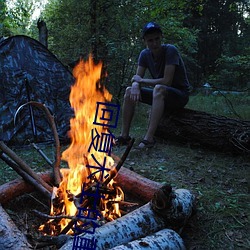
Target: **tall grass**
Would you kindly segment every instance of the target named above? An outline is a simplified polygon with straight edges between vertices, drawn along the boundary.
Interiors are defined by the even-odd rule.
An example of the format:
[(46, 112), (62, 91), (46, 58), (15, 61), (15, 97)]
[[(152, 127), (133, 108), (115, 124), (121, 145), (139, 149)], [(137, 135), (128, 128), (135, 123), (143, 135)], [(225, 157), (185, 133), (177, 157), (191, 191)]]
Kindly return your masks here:
[(232, 118), (238, 118), (244, 120), (250, 120), (250, 95), (231, 95), (233, 94), (221, 95), (214, 96), (212, 95), (206, 96), (198, 94), (194, 96), (190, 96), (190, 98), (189, 102), (186, 107), (195, 110), (203, 111), (211, 114), (220, 115)]

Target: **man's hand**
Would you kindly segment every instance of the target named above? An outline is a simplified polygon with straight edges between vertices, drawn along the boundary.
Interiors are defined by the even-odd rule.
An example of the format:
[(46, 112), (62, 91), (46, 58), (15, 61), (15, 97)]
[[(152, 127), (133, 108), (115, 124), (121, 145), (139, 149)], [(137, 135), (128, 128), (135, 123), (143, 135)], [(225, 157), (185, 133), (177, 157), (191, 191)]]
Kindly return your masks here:
[(138, 83), (142, 82), (142, 77), (138, 75), (134, 75), (131, 80), (132, 84), (134, 82), (138, 82)]
[(138, 82), (133, 82), (131, 89), (130, 98), (132, 100), (135, 102), (138, 102), (140, 99), (140, 87)]

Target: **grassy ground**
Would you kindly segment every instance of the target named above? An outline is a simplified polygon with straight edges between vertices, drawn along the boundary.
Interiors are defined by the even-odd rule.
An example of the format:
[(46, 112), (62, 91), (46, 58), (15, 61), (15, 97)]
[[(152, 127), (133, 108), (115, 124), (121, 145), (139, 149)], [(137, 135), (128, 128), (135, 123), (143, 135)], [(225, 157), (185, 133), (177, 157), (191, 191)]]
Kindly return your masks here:
[[(197, 213), (191, 220), (183, 232), (182, 236), (187, 245), (188, 249), (250, 249), (250, 239), (249, 235), (250, 227), (249, 223), (250, 213), (250, 201), (249, 197), (250, 187), (250, 157), (222, 153), (209, 150), (196, 146), (184, 145), (158, 139), (155, 147), (146, 152), (133, 149), (125, 163), (125, 167), (131, 168), (138, 173), (152, 180), (164, 183), (169, 183), (176, 188), (186, 188), (193, 191), (196, 195), (198, 199), (198, 209)], [(222, 96), (201, 96), (192, 96), (187, 107), (193, 109), (234, 118), (240, 117), (244, 120), (250, 120), (250, 97), (228, 96), (226, 98)], [(146, 105), (140, 104), (132, 128), (131, 135), (137, 138), (137, 144), (143, 136), (147, 127), (148, 109)]]
[[(189, 222), (181, 235), (185, 242), (188, 249), (223, 249), (227, 250), (232, 249), (250, 249), (249, 227), (250, 207), (249, 198), (250, 156), (242, 156), (210, 151), (201, 147), (179, 144), (174, 142), (159, 140), (158, 138), (156, 146), (152, 149), (145, 151), (140, 151), (132, 149), (126, 161), (124, 166), (150, 179), (163, 183), (168, 183), (177, 188), (186, 188), (194, 192), (198, 199), (198, 207), (196, 215)], [(188, 105), (188, 107), (196, 110), (200, 110), (215, 114), (233, 117), (239, 116), (246, 120), (250, 120), (250, 112), (249, 107), (250, 101), (250, 97), (228, 97), (228, 99), (218, 96), (192, 96)], [(136, 138), (136, 144), (142, 138), (147, 126), (148, 114), (147, 112), (148, 108), (144, 105), (140, 104), (134, 120), (131, 135)], [(45, 170), (47, 165), (44, 161), (33, 149), (29, 148), (24, 150), (15, 148), (15, 151), (32, 166), (37, 171)], [(0, 185), (18, 176), (4, 163), (0, 161)], [(53, 146), (43, 146), (49, 157), (53, 158)], [(119, 156), (124, 152), (124, 148), (114, 148), (113, 153)], [(118, 128), (112, 132), (117, 136), (120, 131), (120, 115)]]

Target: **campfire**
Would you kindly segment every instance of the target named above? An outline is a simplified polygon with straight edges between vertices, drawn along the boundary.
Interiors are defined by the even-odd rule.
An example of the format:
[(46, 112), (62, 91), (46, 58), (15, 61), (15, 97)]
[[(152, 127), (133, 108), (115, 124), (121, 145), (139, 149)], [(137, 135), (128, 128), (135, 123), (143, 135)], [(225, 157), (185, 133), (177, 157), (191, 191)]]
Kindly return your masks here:
[[(114, 136), (108, 129), (108, 122), (110, 119), (110, 113), (104, 103), (111, 100), (112, 96), (105, 87), (99, 83), (102, 69), (102, 63), (95, 65), (91, 57), (85, 63), (82, 59), (74, 69), (73, 74), (76, 80), (75, 84), (71, 87), (70, 102), (75, 114), (70, 123), (71, 128), (69, 132), (71, 139), (71, 144), (62, 154), (62, 159), (68, 163), (69, 169), (61, 169), (62, 179), (58, 188), (54, 189), (50, 215), (53, 216), (65, 215), (65, 218), (60, 220), (59, 225), (53, 220), (49, 220), (46, 224), (41, 226), (40, 230), (46, 234), (55, 235), (62, 233), (70, 234), (75, 233), (72, 229), (72, 225), (75, 220), (67, 219), (67, 216), (75, 217), (83, 211), (83, 215), (78, 217), (85, 217), (85, 220), (78, 220), (76, 227), (80, 231), (84, 231), (84, 227), (89, 227), (88, 211), (93, 211), (92, 219), (96, 218), (94, 224), (99, 226), (107, 222), (115, 219), (121, 217), (121, 213), (119, 209), (119, 202), (124, 200), (124, 195), (122, 189), (110, 177), (110, 173), (115, 171), (115, 163), (110, 153)], [(102, 109), (98, 109), (100, 102)]]
[[(33, 240), (35, 247), (42, 246), (55, 245), (62, 250), (71, 249), (113, 249), (140, 249), (146, 246), (151, 246), (154, 250), (156, 245), (161, 249), (186, 249), (179, 234), (191, 215), (195, 204), (195, 196), (189, 191), (185, 189), (179, 189), (173, 190), (171, 186), (153, 182), (127, 169), (122, 166), (134, 142), (133, 138), (121, 157), (118, 161), (114, 161), (111, 149), (114, 137), (108, 128), (114, 126), (112, 118), (115, 112), (111, 109), (116, 105), (109, 104), (113, 96), (100, 83), (100, 79), (102, 67), (101, 63), (95, 65), (91, 57), (85, 62), (82, 59), (73, 71), (76, 81), (71, 90), (70, 101), (75, 116), (70, 120), (70, 128), (69, 135), (71, 139), (71, 144), (62, 154), (62, 160), (67, 162), (68, 168), (60, 168), (61, 157), (60, 152), (60, 145), (53, 117), (45, 106), (39, 103), (33, 102), (27, 103), (42, 109), (46, 114), (51, 125), (55, 140), (56, 148), (56, 161), (53, 165), (53, 177), (46, 173), (39, 175), (32, 170), (29, 165), (14, 153), (4, 142), (0, 141), (1, 158), (19, 174), (24, 178), (24, 184), (30, 183), (45, 197), (51, 201), (50, 214), (45, 214), (38, 211), (32, 211), (40, 217), (46, 218), (46, 222), (39, 227), (45, 238)], [(0, 203), (7, 203), (9, 188), (0, 187)], [(129, 202), (124, 200), (124, 193), (134, 195), (139, 202)], [(0, 214), (3, 220), (1, 224), (9, 224), (8, 215), (0, 207)], [(14, 235), (15, 229), (12, 234), (8, 231), (4, 245), (14, 241), (8, 235)], [(29, 245), (25, 237), (18, 237), (18, 244)], [(22, 192), (30, 192), (29, 186), (24, 185)], [(86, 242), (90, 243), (89, 248), (81, 248)], [(11, 183), (12, 187), (11, 194), (16, 184)], [(16, 190), (20, 192), (20, 186), (16, 186)], [(47, 183), (54, 183), (53, 187)], [(125, 212), (123, 208), (129, 208)], [(26, 105), (25, 103), (18, 111)]]

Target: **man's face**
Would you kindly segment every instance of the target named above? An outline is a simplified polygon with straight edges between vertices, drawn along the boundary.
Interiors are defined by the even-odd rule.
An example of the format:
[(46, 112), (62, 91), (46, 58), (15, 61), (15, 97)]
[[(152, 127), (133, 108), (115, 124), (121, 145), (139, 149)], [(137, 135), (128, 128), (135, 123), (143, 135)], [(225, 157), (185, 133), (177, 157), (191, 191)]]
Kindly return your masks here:
[(159, 50), (161, 47), (161, 42), (162, 36), (161, 32), (157, 31), (150, 33), (145, 35), (144, 38), (145, 45), (151, 50), (153, 51), (155, 50)]

